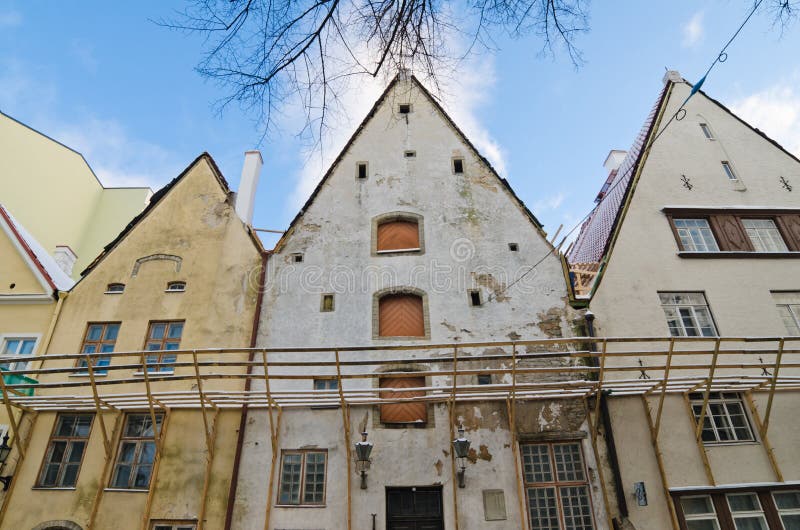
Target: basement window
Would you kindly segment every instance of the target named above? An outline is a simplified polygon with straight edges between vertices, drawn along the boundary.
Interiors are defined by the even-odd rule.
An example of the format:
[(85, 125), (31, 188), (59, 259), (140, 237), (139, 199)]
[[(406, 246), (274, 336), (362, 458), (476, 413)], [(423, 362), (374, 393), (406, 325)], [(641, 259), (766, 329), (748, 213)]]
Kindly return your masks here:
[(481, 296), (480, 290), (476, 289), (468, 291), (470, 302), (470, 306), (477, 307), (482, 305)]
[(404, 157), (407, 158), (415, 158), (416, 156), (416, 151), (410, 150), (404, 152)]
[(517, 252), (519, 250), (518, 245), (518, 243), (509, 243), (508, 246), (509, 250), (513, 252)]
[(399, 105), (398, 109), (400, 114), (409, 114), (411, 111), (411, 105), (409, 104), (399, 104)]
[(356, 175), (358, 179), (366, 179), (368, 174), (367, 169), (368, 171), (367, 162), (359, 162), (356, 164), (357, 170)]
[(478, 385), (491, 385), (492, 383), (492, 379), (491, 374), (478, 374), (477, 377), (477, 381)]
[(452, 160), (453, 172), (455, 174), (463, 174), (464, 172), (464, 160), (461, 158), (455, 158)]
[(323, 294), (321, 300), (321, 306), (320, 310), (323, 312), (330, 312), (334, 311), (334, 294)]
[(299, 253), (295, 253), (291, 255), (292, 259), (292, 262), (297, 263), (302, 263), (303, 261), (303, 254)]
[(172, 282), (168, 282), (167, 287), (165, 292), (184, 292), (186, 289), (186, 282), (182, 281), (176, 281)]
[(126, 284), (120, 283), (109, 283), (106, 288), (105, 294), (121, 294), (124, 290)]

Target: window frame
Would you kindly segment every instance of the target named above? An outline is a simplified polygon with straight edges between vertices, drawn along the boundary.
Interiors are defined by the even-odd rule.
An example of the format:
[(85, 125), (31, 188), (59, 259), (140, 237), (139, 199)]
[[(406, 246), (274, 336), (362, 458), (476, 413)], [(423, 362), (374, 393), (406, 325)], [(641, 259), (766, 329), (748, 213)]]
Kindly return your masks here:
[[(779, 317), (786, 329), (787, 336), (800, 336), (800, 291), (771, 291), (776, 308), (778, 309)], [(782, 313), (781, 308), (785, 308), (786, 311), (791, 319), (796, 330), (792, 330), (788, 329), (785, 319), (785, 317)], [(778, 298), (782, 295), (794, 295), (798, 299), (796, 303), (792, 301), (780, 301), (776, 298), (776, 294)]]
[[(780, 517), (780, 511), (774, 498), (774, 494), (790, 492), (800, 493), (800, 488), (795, 484), (771, 483), (773, 484), (726, 487), (703, 487), (691, 490), (680, 489), (669, 492), (675, 506), (679, 524), (683, 530), (688, 530), (687, 518), (680, 500), (695, 497), (709, 497), (714, 508), (717, 521), (717, 529), (735, 529), (735, 521), (728, 502), (727, 496), (733, 494), (754, 494), (758, 498), (764, 519), (765, 519), (769, 530), (783, 530), (785, 527)], [(785, 510), (795, 512), (791, 515), (800, 514), (800, 509)]]
[[(745, 233), (754, 249), (753, 251), (757, 253), (782, 253), (789, 252), (789, 247), (786, 240), (774, 218), (755, 216), (749, 216), (745, 217), (740, 217), (740, 221), (745, 232)], [(783, 247), (782, 249), (774, 250), (761, 250), (757, 248), (756, 241), (750, 233), (749, 230), (756, 230), (757, 238), (760, 246), (763, 242), (764, 238), (761, 234), (761, 230), (772, 230), (773, 228)], [(767, 221), (772, 224), (772, 228), (749, 228), (745, 223), (748, 221)]]
[[(712, 521), (716, 526), (715, 530), (721, 530), (720, 519), (716, 503), (713, 496), (709, 494), (693, 494), (691, 495), (685, 495), (678, 498), (676, 504), (677, 510), (683, 523), (682, 528), (686, 528), (688, 530), (688, 523), (691, 521)], [(692, 499), (694, 498), (707, 498), (713, 511), (700, 514), (693, 514), (687, 515), (684, 510), (682, 502), (683, 499)]]
[(151, 520), (150, 530), (158, 530), (159, 527), (166, 527), (170, 530), (180, 530), (184, 529), (197, 530), (197, 520)]
[[(36, 478), (34, 489), (66, 489), (71, 490), (76, 488), (88, 448), (94, 424), (96, 413), (87, 413), (59, 412), (56, 416), (52, 426), (50, 436)], [(44, 476), (49, 465), (49, 459), (52, 453), (54, 441), (66, 441), (68, 450), (64, 452), (65, 459), (59, 465), (58, 478), (57, 483), (63, 480), (66, 464), (67, 454), (71, 454), (74, 441), (83, 441), (84, 447), (75, 477), (75, 484), (70, 486), (58, 485), (43, 485)], [(89, 431), (85, 437), (73, 436), (60, 436), (56, 435), (62, 416), (88, 416), (91, 418), (89, 424)]]
[[(709, 218), (701, 216), (693, 217), (677, 217), (671, 216), (670, 222), (680, 249), (683, 252), (698, 252), (715, 253), (721, 251), (718, 239), (711, 222)], [(714, 249), (704, 249), (700, 250), (696, 248), (692, 249), (687, 249), (681, 236), (681, 230), (687, 230), (694, 246), (694, 239), (691, 235), (691, 229), (697, 229), (702, 230), (702, 227), (679, 227), (677, 223), (683, 221), (704, 221), (716, 248)], [(704, 236), (702, 241), (706, 243)]]
[(717, 140), (713, 132), (707, 122), (698, 122), (705, 139), (712, 141)]
[[(355, 179), (361, 181), (369, 179), (369, 165), (368, 161), (357, 161), (355, 165)], [(361, 176), (361, 170), (362, 166), (364, 169), (364, 177)]]
[[(125, 415), (117, 446), (113, 465), (109, 479), (108, 489), (126, 491), (149, 491), (152, 484), (153, 470), (159, 457), (158, 448), (158, 442), (164, 430), (167, 415), (160, 411), (155, 413), (156, 423), (153, 427), (153, 437), (126, 435), (128, 424), (131, 418), (136, 416), (145, 418), (152, 423), (152, 418), (149, 412), (127, 412)], [(135, 445), (133, 460), (124, 464), (130, 466), (131, 470), (128, 480), (129, 487), (115, 485), (123, 444), (132, 441)], [(136, 473), (142, 465), (140, 460), (142, 449), (146, 443), (152, 443), (154, 448), (153, 461), (149, 463), (150, 471), (148, 478), (147, 487), (135, 487), (130, 484), (135, 484)]]
[[(563, 502), (560, 488), (583, 487), (588, 501), (592, 530), (598, 530), (587, 464), (583, 445), (580, 439), (567, 440), (540, 441), (520, 442), (519, 447), (522, 470), (522, 480), (525, 491), (525, 499), (528, 519), (532, 519), (529, 489), (552, 489), (555, 493), (556, 507), (558, 515), (559, 530), (566, 530), (566, 526)], [(550, 476), (551, 481), (528, 481), (528, 474), (525, 469), (525, 455), (523, 451), (526, 446), (547, 446), (547, 455), (549, 460)], [(556, 457), (553, 448), (559, 446), (574, 446), (578, 448), (578, 454), (581, 460), (579, 468), (583, 476), (582, 480), (560, 480)]]
[[(279, 478), (277, 486), (276, 506), (287, 507), (326, 507), (327, 498), (328, 460), (328, 448), (324, 449), (282, 449), (280, 460)], [(324, 460), (322, 501), (318, 503), (305, 502), (306, 484), (306, 458), (309, 453), (320, 454), (324, 454)], [(296, 455), (301, 454), (300, 473), (300, 487), (298, 495), (298, 503), (281, 503), (281, 488), (283, 481), (284, 458), (288, 455)]]
[[(111, 366), (112, 356), (102, 356), (97, 354), (106, 353), (110, 354), (114, 352), (121, 328), (122, 321), (105, 321), (103, 322), (87, 322), (86, 329), (83, 336), (79, 350), (81, 354), (90, 353), (91, 357), (94, 376), (103, 376), (107, 375), (106, 367)], [(92, 352), (84, 352), (84, 350), (89, 343), (101, 348), (105, 344), (110, 343), (110, 341), (104, 339), (108, 326), (117, 325), (116, 335), (113, 341), (111, 350), (107, 352), (96, 351)], [(75, 364), (75, 368), (80, 369), (74, 374), (80, 376), (89, 376), (88, 365), (86, 359), (82, 357), (76, 360)], [(88, 339), (91, 326), (102, 326), (101, 339), (97, 341), (89, 341)], [(107, 364), (99, 364), (105, 360)]]
[[(372, 330), (373, 340), (379, 340), (383, 341), (392, 340), (429, 340), (431, 335), (430, 326), (430, 319), (428, 299), (427, 293), (419, 289), (411, 287), (397, 287), (393, 288), (389, 288), (378, 291), (373, 294), (373, 309)], [(386, 296), (399, 294), (412, 295), (420, 297), (422, 301), (423, 321), (424, 334), (420, 336), (415, 335), (403, 336), (385, 336), (380, 334), (380, 319), (381, 315), (380, 306), (381, 299)]]
[(729, 182), (740, 182), (738, 174), (729, 160), (722, 160), (720, 161), (723, 171), (727, 178)]
[[(704, 291), (658, 291), (659, 301), (661, 307), (664, 315), (670, 337), (719, 337), (719, 330)], [(697, 328), (700, 333), (699, 335), (690, 335), (686, 333), (686, 327), (683, 320), (683, 316), (678, 312), (680, 327), (684, 334), (677, 335), (673, 334), (673, 329), (670, 325), (670, 318), (666, 312), (667, 307), (676, 308), (679, 312), (680, 308), (691, 308), (692, 320), (697, 324)], [(662, 295), (701, 295), (706, 304), (665, 304), (661, 298)], [(697, 318), (696, 307), (704, 307), (708, 313), (708, 319), (711, 324), (713, 335), (704, 335), (701, 327)]]
[[(9, 366), (2, 371), (24, 371), (29, 368), (30, 360), (11, 360), (16, 358), (23, 359), (30, 356), (35, 356), (41, 339), (41, 334), (15, 333), (9, 333), (7, 334), (0, 334), (0, 358), (8, 357), (7, 362), (0, 362), (0, 366), (7, 365)], [(16, 340), (20, 341), (19, 350), (26, 341), (33, 340), (33, 345), (30, 353), (22, 354), (17, 352), (13, 353), (5, 353), (8, 341), (14, 341)], [(15, 365), (21, 364), (25, 365), (21, 368)]]
[[(704, 418), (704, 425), (701, 431), (701, 440), (704, 445), (731, 445), (759, 443), (756, 430), (753, 426), (753, 422), (740, 392), (711, 392), (706, 407)], [(738, 405), (741, 409), (749, 435), (749, 439), (739, 438), (736, 432), (736, 428), (731, 420), (732, 415), (728, 407), (732, 404)], [(689, 396), (689, 400), (693, 422), (696, 428), (699, 417), (699, 413), (695, 411), (695, 406), (699, 406), (702, 411), (705, 393), (692, 393), (698, 397)], [(715, 417), (723, 417), (727, 429), (733, 434), (734, 438), (725, 440), (721, 439), (718, 432), (720, 429)], [(715, 439), (711, 440), (702, 439), (702, 435), (708, 430), (704, 427), (707, 420)], [(723, 410), (722, 415), (715, 415), (712, 410), (712, 404)], [(711, 397), (716, 395), (720, 397)]]
[[(335, 293), (322, 293), (320, 299), (320, 312), (335, 312)], [(326, 307), (326, 299), (330, 299), (330, 307)]]
[[(186, 292), (187, 282), (183, 280), (177, 280), (168, 282), (165, 290), (166, 293), (181, 293)], [(178, 286), (182, 288), (172, 288)]]
[[(769, 496), (771, 500), (774, 505), (778, 520), (781, 524), (784, 530), (786, 527), (782, 517), (784, 515), (800, 515), (800, 508), (796, 508), (782, 509), (778, 506), (778, 502), (775, 498), (775, 493), (795, 493), (800, 495), (800, 490), (796, 489), (791, 489), (787, 490), (774, 490), (769, 492)], [(764, 507), (764, 503), (762, 501), (762, 507)]]
[[(765, 511), (759, 495), (754, 492), (742, 491), (744, 492), (733, 492), (725, 494), (725, 500), (735, 527), (736, 527), (736, 519), (759, 517), (763, 523), (763, 527), (762, 530), (770, 530), (769, 523), (766, 517)], [(758, 506), (758, 510), (742, 510), (734, 511), (730, 500), (731, 496), (751, 496), (755, 498)]]
[[(416, 213), (405, 211), (394, 211), (378, 215), (372, 218), (371, 223), (371, 255), (374, 257), (387, 257), (409, 255), (425, 255), (424, 221), (424, 217)], [(418, 231), (418, 247), (407, 249), (378, 250), (378, 229), (380, 225), (394, 221), (416, 222)]]
[[(172, 356), (177, 354), (171, 352), (179, 351), (186, 324), (185, 320), (175, 319), (177, 320), (153, 320), (149, 321), (144, 342), (142, 349), (145, 354), (145, 362), (147, 366), (148, 375), (169, 375), (174, 373), (174, 366), (170, 367), (162, 365), (152, 370), (149, 367), (151, 357), (156, 357), (154, 364), (170, 363), (174, 365), (177, 360), (177, 355), (175, 360), (171, 361), (163, 361), (164, 356)], [(168, 337), (169, 331), (174, 324), (181, 324), (181, 335), (177, 340), (177, 348), (174, 350), (168, 350), (164, 348), (166, 344), (176, 341)], [(154, 326), (161, 324), (166, 325), (162, 339), (151, 339), (150, 335)], [(161, 349), (157, 350), (150, 350), (147, 345), (160, 341)], [(141, 368), (136, 375), (142, 375)]]
[[(118, 295), (123, 294), (126, 286), (126, 284), (119, 282), (112, 282), (108, 283), (104, 294), (114, 295)], [(117, 287), (121, 287), (121, 289), (113, 289)]]

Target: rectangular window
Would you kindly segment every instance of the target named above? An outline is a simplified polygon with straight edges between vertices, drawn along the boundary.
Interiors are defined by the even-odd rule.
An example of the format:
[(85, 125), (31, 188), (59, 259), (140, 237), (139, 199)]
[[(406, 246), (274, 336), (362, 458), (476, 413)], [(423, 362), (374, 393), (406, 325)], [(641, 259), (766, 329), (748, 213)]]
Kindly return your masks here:
[(781, 318), (788, 334), (792, 336), (800, 336), (800, 292), (773, 292), (772, 295)]
[[(37, 341), (35, 337), (7, 337), (3, 339), (2, 348), (0, 352), (3, 356), (23, 356), (22, 359), (26, 356), (32, 355)], [(0, 369), (14, 371), (27, 369), (29, 362), (22, 360), (7, 362), (0, 364)]]
[(532, 528), (538, 530), (594, 530), (590, 493), (581, 451), (580, 443), (576, 442), (557, 443), (525, 444), (521, 445), (525, 487)]
[[(87, 329), (82, 346), (81, 353), (100, 353), (113, 352), (121, 323), (89, 323)], [(92, 367), (102, 367), (110, 365), (111, 357), (92, 357)], [(80, 359), (77, 364), (77, 368), (86, 368), (87, 364), (86, 359)], [(107, 370), (94, 370), (95, 375), (105, 375)]]
[(468, 293), (470, 298), (470, 302), (471, 306), (481, 306), (482, 303), (480, 290), (475, 289), (473, 290), (469, 290)]
[(195, 521), (158, 521), (153, 523), (152, 530), (196, 530), (197, 527)]
[(719, 248), (709, 225), (708, 219), (674, 219), (673, 223), (678, 235), (681, 244), (682, 250), (686, 251), (709, 252), (718, 252)]
[(686, 524), (687, 530), (720, 530), (720, 527), (713, 501), (711, 497), (707, 495), (701, 496), (688, 496), (680, 499), (680, 503)]
[(321, 298), (321, 306), (320, 310), (323, 312), (330, 312), (334, 311), (334, 294), (323, 294)]
[(715, 138), (714, 137), (710, 129), (706, 123), (700, 123), (700, 127), (706, 139), (712, 140)]
[(79, 471), (91, 429), (93, 418), (93, 414), (59, 414), (45, 456), (37, 486), (46, 488), (75, 487)]
[[(737, 393), (710, 392), (705, 412), (702, 433), (702, 440), (707, 443), (746, 441), (753, 441), (754, 437), (743, 404), (741, 396)], [(703, 409), (704, 393), (691, 393), (690, 401), (696, 424), (699, 420)]]
[(453, 166), (453, 172), (456, 174), (463, 174), (464, 172), (464, 160), (461, 158), (455, 158), (452, 160)]
[(156, 437), (160, 433), (163, 420), (163, 414), (158, 412), (155, 416), (156, 423), (155, 430), (150, 413), (136, 413), (126, 415), (123, 433), (119, 446), (111, 482), (111, 488), (148, 490), (156, 451)]
[(411, 105), (409, 104), (399, 104), (398, 109), (399, 107), (399, 113), (402, 114), (409, 114), (411, 111)]
[(338, 381), (335, 379), (314, 379), (313, 383), (314, 387), (314, 390), (338, 390)]
[(733, 519), (736, 530), (768, 530), (768, 525), (757, 494), (753, 493), (738, 493), (726, 495), (727, 502)]
[(668, 323), (670, 334), (674, 336), (686, 336), (690, 337), (701, 336), (716, 336), (717, 334), (704, 294), (698, 293), (685, 292), (683, 293), (659, 293), (660, 300)]
[(176, 363), (177, 355), (163, 352), (179, 349), (182, 333), (184, 326), (184, 321), (175, 321), (171, 322), (151, 322), (149, 328), (145, 346), (145, 351), (158, 351), (163, 353), (153, 354), (146, 355), (146, 362), (148, 365), (161, 363), (160, 366), (148, 367), (148, 372), (165, 372), (172, 373), (173, 367), (168, 365)]
[(491, 374), (478, 374), (477, 377), (477, 383), (480, 385), (491, 385), (492, 383), (492, 378)]
[(366, 179), (367, 177), (367, 163), (365, 162), (358, 162), (357, 165), (357, 178), (362, 179)]
[(800, 528), (800, 491), (783, 491), (779, 492), (774, 492), (772, 496), (782, 523), (786, 530), (790, 530)]
[(721, 163), (724, 171), (729, 180), (735, 181), (739, 179), (738, 178), (734, 172), (729, 162), (727, 161), (722, 161)]
[(281, 472), (278, 497), (278, 505), (323, 505), (325, 501), (325, 488), (327, 451), (282, 451)]
[(405, 158), (415, 158), (416, 156), (416, 151), (412, 151), (408, 150), (410, 151), (405, 151), (404, 154)]
[(749, 238), (756, 252), (787, 252), (788, 248), (781, 235), (775, 223), (772, 219), (742, 219), (742, 223)]

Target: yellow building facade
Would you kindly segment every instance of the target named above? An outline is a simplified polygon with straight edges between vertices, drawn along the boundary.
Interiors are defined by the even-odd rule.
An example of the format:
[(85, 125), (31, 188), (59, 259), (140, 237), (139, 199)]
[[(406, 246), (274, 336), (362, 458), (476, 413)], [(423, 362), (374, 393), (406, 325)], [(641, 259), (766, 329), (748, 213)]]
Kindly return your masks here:
[[(150, 204), (91, 265), (63, 303), (42, 367), (32, 375), (39, 381), (33, 399), (46, 400), (55, 394), (76, 396), (72, 403), (60, 402), (51, 409), (24, 413), (23, 418), (35, 419), (28, 433), (22, 428), (21, 443), (12, 444), (12, 480), (2, 502), (0, 528), (223, 528), (242, 407), (203, 407), (171, 398), (202, 386), (200, 393), (243, 391), (249, 353), (241, 350), (251, 345), (264, 249), (249, 227), (235, 213), (234, 196), (210, 156), (204, 153), (173, 181), (154, 195)], [(213, 375), (202, 383), (195, 377), (198, 364), (184, 361), (193, 358)], [(105, 356), (77, 357), (76, 353), (109, 353)], [(214, 368), (216, 362), (241, 363)], [(158, 381), (169, 373), (170, 381)]]
[(0, 156), (3, 162), (0, 172), (1, 202), (52, 256), (57, 248), (72, 269), (70, 275), (77, 280), (81, 271), (102, 251), (104, 245), (122, 231), (130, 220), (144, 208), (152, 192), (148, 187), (104, 187), (81, 154), (32, 128), (0, 112)]

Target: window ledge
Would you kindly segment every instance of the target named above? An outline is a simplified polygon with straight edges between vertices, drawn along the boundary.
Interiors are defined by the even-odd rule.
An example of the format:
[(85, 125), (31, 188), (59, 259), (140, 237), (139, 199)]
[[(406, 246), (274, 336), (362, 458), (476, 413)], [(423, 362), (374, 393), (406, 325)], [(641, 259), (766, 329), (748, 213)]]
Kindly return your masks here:
[(274, 506), (277, 508), (325, 508), (328, 506), (324, 504), (316, 505), (318, 504), (288, 504), (290, 505), (282, 504), (275, 504)]
[[(69, 377), (82, 377), (89, 378), (90, 376), (91, 375), (87, 372), (75, 372), (77, 373), (72, 373), (67, 376)], [(108, 373), (102, 373), (94, 372), (94, 374), (93, 374), (95, 378), (102, 377), (107, 377)]]
[(416, 248), (398, 249), (377, 250), (375, 254), (382, 255), (398, 253), (412, 253), (421, 251), (421, 247), (414, 247)]
[(717, 442), (705, 441), (704, 440), (703, 445), (707, 447), (715, 447), (738, 446), (761, 445), (761, 442), (757, 441), (721, 441)]
[(738, 251), (719, 251), (715, 252), (697, 251), (679, 251), (678, 256), (682, 258), (699, 258), (703, 259), (716, 258), (765, 258), (769, 259), (780, 258), (800, 258), (800, 252), (796, 251), (774, 252)]
[[(149, 378), (163, 376), (167, 376), (174, 375), (174, 370), (167, 371), (163, 371), (153, 372), (148, 371), (147, 374)], [(140, 371), (136, 371), (138, 372), (134, 372), (133, 376), (138, 377), (144, 377), (144, 372)]]
[(145, 489), (123, 488), (113, 488), (107, 487), (103, 489), (106, 492), (113, 492), (136, 493), (148, 493), (150, 489)]
[(124, 291), (106, 291), (102, 294), (113, 295), (120, 295), (124, 293)]
[(35, 490), (44, 491), (75, 491), (77, 487), (55, 487), (39, 486), (35, 486), (30, 489), (37, 491)]
[(184, 290), (171, 290), (167, 289), (163, 292), (168, 293), (184, 293), (186, 292), (184, 288)]

